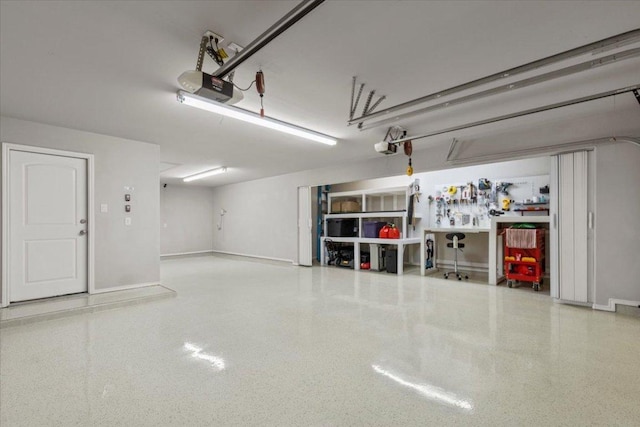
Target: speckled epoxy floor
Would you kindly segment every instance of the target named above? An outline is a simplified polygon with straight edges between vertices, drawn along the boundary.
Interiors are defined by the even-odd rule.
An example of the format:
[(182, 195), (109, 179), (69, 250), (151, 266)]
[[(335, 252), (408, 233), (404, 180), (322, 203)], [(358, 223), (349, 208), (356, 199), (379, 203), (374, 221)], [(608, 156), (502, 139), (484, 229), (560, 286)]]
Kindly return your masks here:
[(409, 275), (401, 276), (318, 267), (308, 268), (229, 257), (210, 256), (163, 261), (162, 283), (178, 292), (177, 298), (0, 330), (0, 425), (11, 426), (76, 425), (133, 426), (232, 425), (317, 426), (497, 425), (637, 425), (640, 418), (640, 319), (552, 303), (548, 296), (511, 289)]

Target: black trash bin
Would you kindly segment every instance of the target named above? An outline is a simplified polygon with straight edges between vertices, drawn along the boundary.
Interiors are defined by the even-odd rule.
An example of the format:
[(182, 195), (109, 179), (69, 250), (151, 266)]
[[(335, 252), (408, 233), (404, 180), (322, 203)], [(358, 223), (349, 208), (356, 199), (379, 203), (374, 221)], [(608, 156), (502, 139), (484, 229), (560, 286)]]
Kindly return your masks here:
[(386, 271), (389, 273), (397, 274), (397, 257), (398, 253), (397, 249), (395, 249), (387, 248), (385, 252), (385, 257)]

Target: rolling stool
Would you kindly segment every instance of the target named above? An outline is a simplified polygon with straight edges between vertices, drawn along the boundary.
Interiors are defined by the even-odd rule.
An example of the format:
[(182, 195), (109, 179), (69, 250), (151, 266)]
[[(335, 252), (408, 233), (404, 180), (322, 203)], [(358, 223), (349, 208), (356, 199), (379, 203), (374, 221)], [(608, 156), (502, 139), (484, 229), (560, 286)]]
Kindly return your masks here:
[[(446, 234), (446, 239), (452, 241), (451, 243), (447, 243), (447, 247), (453, 248), (455, 252), (454, 261), (454, 270), (451, 272), (456, 274), (457, 279), (462, 281), (462, 274), (458, 270), (458, 251), (466, 246), (462, 243), (458, 242), (466, 237), (464, 233), (455, 232), (457, 233), (450, 233)], [(444, 278), (448, 280), (449, 272), (444, 273)], [(463, 278), (467, 279), (469, 278), (466, 273)]]

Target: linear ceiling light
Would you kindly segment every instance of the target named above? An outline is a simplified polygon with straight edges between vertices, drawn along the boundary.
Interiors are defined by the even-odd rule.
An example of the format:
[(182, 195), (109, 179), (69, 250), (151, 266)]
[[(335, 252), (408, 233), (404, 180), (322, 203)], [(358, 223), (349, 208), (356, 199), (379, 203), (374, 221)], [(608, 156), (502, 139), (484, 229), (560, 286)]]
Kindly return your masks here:
[(229, 117), (239, 120), (268, 128), (314, 141), (329, 145), (336, 145), (337, 139), (317, 132), (294, 125), (289, 123), (266, 117), (262, 117), (256, 113), (236, 107), (233, 107), (195, 95), (184, 91), (178, 90), (178, 101), (184, 104)]
[(217, 168), (206, 171), (183, 178), (184, 183), (185, 182), (189, 182), (200, 179), (227, 172), (227, 168), (225, 167), (221, 167)]

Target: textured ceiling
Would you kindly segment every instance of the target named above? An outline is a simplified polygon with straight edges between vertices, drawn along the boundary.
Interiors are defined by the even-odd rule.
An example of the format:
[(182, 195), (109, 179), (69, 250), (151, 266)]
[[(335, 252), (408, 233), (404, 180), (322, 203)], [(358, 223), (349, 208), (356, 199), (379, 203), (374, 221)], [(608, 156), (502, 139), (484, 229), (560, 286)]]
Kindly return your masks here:
[[(337, 146), (331, 148), (183, 106), (176, 102), (177, 75), (194, 67), (201, 35), (209, 28), (242, 45), (246, 45), (297, 4), (293, 1), (242, 1), (14, 2), (0, 2), (0, 113), (6, 116), (159, 144), (162, 162), (178, 165), (162, 172), (163, 181), (177, 181), (180, 177), (221, 165), (229, 166), (229, 173), (202, 181), (210, 186), (355, 161), (378, 156), (371, 147), (386, 133), (383, 127), (363, 132), (346, 126), (352, 76), (357, 74), (367, 87), (387, 96), (382, 108), (572, 48), (637, 28), (640, 2), (591, 1), (585, 2), (477, 2), (327, 1), (238, 68), (235, 80), (241, 86), (248, 84), (259, 67), (266, 73), (265, 109), (268, 115), (341, 138)], [(625, 98), (562, 109), (548, 114), (421, 140), (413, 145), (416, 151), (457, 138), (535, 141), (543, 137), (552, 142), (563, 142), (579, 136), (594, 137), (613, 132), (640, 134), (640, 116), (628, 93)], [(414, 134), (546, 104), (640, 82), (640, 61), (636, 59), (569, 78), (402, 122)], [(252, 90), (238, 106), (257, 111), (260, 99)], [(216, 66), (206, 57), (204, 71), (213, 72)], [(551, 123), (555, 133), (544, 132), (545, 123)]]

